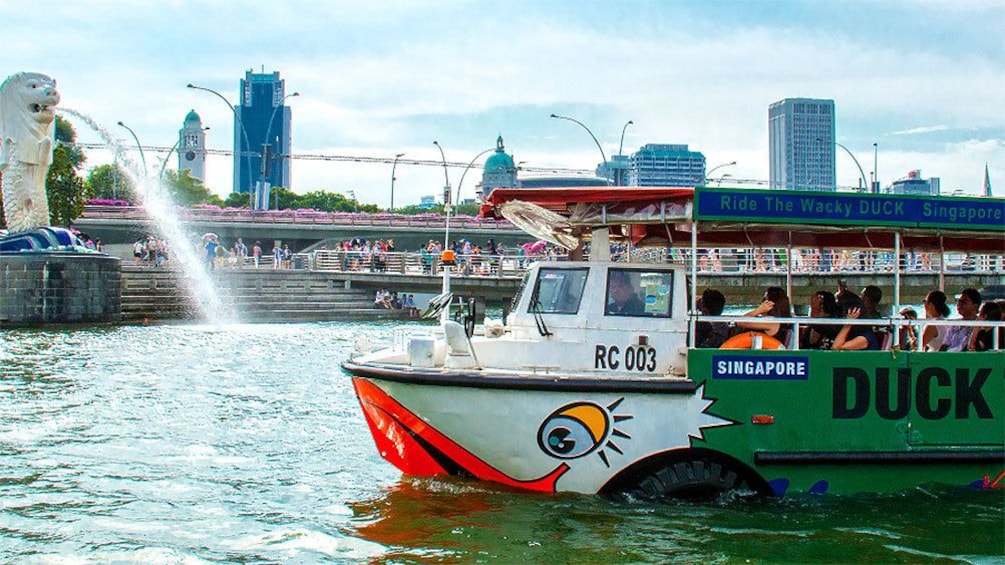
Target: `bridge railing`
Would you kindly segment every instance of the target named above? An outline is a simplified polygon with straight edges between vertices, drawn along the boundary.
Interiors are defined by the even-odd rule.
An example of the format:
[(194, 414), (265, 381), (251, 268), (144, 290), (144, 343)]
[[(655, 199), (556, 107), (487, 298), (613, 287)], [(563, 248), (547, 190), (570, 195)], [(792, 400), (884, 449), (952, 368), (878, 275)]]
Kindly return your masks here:
[[(413, 252), (397, 252), (385, 253), (379, 256), (363, 251), (316, 251), (306, 254), (302, 254), (305, 258), (304, 264), (311, 270), (337, 272), (382, 272), (409, 275), (441, 275), (445, 266), (438, 255)], [(562, 257), (502, 255), (459, 254), (451, 268), (453, 273), (465, 276), (510, 277), (520, 278), (532, 261), (551, 260), (566, 260)]]
[[(439, 255), (416, 252), (399, 252), (385, 253), (375, 261), (373, 254), (363, 251), (316, 251), (297, 255), (303, 258), (296, 263), (306, 269), (342, 272), (383, 272), (405, 274), (443, 274)], [(893, 253), (868, 251), (834, 252), (827, 251), (810, 253), (805, 250), (797, 254), (794, 249), (792, 257), (792, 274), (877, 273), (893, 273), (895, 257)], [(786, 274), (789, 269), (786, 250), (768, 249), (759, 250), (709, 249), (699, 251), (698, 274), (739, 274)], [(944, 273), (1005, 274), (1005, 255), (944, 255), (945, 266), (940, 266), (938, 254), (906, 253), (900, 256), (901, 272), (913, 274), (937, 274), (941, 268)], [(474, 276), (521, 276), (531, 262), (544, 260), (565, 261), (565, 256), (551, 257), (544, 255), (499, 255), (459, 254), (452, 272)], [(613, 253), (614, 261), (673, 263), (689, 268), (691, 264), (689, 249), (663, 250), (634, 250), (630, 253)]]

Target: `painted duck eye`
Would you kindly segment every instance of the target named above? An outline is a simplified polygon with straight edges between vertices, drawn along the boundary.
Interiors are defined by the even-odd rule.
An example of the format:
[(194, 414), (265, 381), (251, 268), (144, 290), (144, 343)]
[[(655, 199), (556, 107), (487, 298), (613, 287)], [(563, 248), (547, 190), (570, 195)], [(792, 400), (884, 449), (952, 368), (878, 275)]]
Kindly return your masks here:
[(594, 404), (584, 403), (562, 408), (551, 415), (544, 421), (539, 429), (538, 436), (539, 445), (543, 451), (555, 457), (563, 459), (573, 459), (589, 454), (599, 447), (606, 435), (610, 425), (606, 411)]

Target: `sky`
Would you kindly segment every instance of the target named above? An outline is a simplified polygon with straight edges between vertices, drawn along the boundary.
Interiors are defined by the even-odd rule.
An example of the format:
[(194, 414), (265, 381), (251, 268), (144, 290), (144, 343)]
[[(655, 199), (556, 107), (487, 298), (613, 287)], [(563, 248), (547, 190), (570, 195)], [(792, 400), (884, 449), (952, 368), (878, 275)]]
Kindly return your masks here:
[[(573, 117), (590, 127), (608, 157), (618, 153), (625, 122), (624, 155), (648, 143), (679, 143), (705, 154), (708, 169), (736, 160), (715, 172), (733, 179), (768, 179), (768, 105), (786, 97), (834, 99), (838, 140), (884, 185), (918, 168), (924, 177), (940, 177), (943, 193), (980, 194), (986, 163), (997, 195), (1005, 193), (1005, 6), (1002, 0), (770, 1), (474, 1), (442, 0), (322, 1), (56, 0), (39, 9), (21, 1), (0, 0), (0, 79), (19, 71), (43, 72), (56, 79), (63, 107), (89, 115), (132, 148), (132, 138), (117, 122), (129, 124), (143, 145), (171, 147), (188, 111), (194, 109), (208, 127), (207, 147), (232, 150), (234, 119), (228, 106), (211, 94), (185, 88), (189, 82), (217, 90), (235, 104), (245, 70), (279, 72), (291, 94), (293, 153), (440, 160), (438, 140), (448, 161), (467, 163), (502, 136), (508, 152), (526, 167), (593, 170), (602, 159), (592, 139), (574, 123), (548, 118), (553, 113)], [(361, 202), (390, 205), (391, 165), (299, 160), (292, 161), (292, 191), (352, 192)], [(443, 194), (442, 167), (398, 164), (394, 186), (396, 206), (418, 203), (420, 196)], [(223, 198), (232, 190), (232, 157), (210, 156), (206, 184)], [(838, 186), (857, 186), (860, 173), (850, 155), (837, 151)], [(471, 198), (480, 175), (479, 160), (460, 185), (460, 199)], [(80, 120), (68, 115), (82, 142), (101, 142), (101, 138)], [(88, 167), (112, 162), (111, 150), (88, 149)], [(455, 191), (464, 171), (459, 167), (447, 171)], [(147, 155), (151, 168), (159, 167), (164, 154)]]

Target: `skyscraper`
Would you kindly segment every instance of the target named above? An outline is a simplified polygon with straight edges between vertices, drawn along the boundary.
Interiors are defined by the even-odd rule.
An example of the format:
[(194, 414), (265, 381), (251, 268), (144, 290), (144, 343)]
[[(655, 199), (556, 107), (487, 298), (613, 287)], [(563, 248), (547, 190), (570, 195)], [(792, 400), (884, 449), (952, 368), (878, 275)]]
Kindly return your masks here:
[[(281, 186), (290, 190), (291, 182), (288, 154), (291, 146), (291, 109), (285, 105), (285, 81), (280, 79), (280, 72), (258, 74), (249, 70), (241, 81), (241, 102), (235, 109), (239, 119), (235, 125), (235, 151), (243, 154), (242, 158), (234, 160), (235, 192), (247, 193), (259, 188), (254, 199), (257, 208), (267, 208), (269, 186)], [(248, 146), (246, 149), (241, 128), (242, 123), (248, 139)], [(263, 181), (268, 184), (263, 188), (258, 184)]]
[(659, 186), (693, 187), (704, 184), (706, 160), (702, 153), (689, 150), (687, 144), (646, 144), (630, 156), (627, 174), (627, 185), (640, 187)]
[(787, 98), (769, 105), (769, 186), (773, 189), (817, 190), (836, 191), (836, 145), (834, 100), (799, 98)]
[(205, 140), (206, 136), (200, 116), (192, 109), (186, 116), (182, 128), (179, 132), (179, 139), (177, 148), (178, 166), (179, 171), (188, 169), (190, 177), (205, 183), (205, 169), (206, 153)]

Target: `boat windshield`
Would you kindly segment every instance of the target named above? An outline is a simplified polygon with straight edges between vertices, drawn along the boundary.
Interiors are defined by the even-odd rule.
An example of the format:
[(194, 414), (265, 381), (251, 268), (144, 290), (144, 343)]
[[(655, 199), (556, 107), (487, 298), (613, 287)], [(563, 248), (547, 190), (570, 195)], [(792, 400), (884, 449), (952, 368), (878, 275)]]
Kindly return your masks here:
[(530, 313), (577, 314), (581, 302), (589, 269), (559, 269), (541, 268), (533, 295), (536, 299), (529, 305)]

